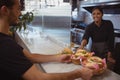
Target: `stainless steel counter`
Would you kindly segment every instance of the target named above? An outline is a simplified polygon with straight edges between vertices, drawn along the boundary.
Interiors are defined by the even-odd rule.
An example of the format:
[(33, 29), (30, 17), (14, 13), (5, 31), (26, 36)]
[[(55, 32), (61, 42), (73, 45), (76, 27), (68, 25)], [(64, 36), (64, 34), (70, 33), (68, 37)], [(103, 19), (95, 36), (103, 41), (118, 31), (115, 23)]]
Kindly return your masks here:
[[(53, 38), (51, 38), (51, 37), (39, 32), (40, 31), (33, 32), (29, 31), (29, 33), (19, 32), (17, 34), (17, 39), (19, 44), (22, 44), (20, 43), (24, 44), (25, 47), (26, 45), (27, 50), (28, 48), (30, 52), (35, 53), (48, 54), (55, 54), (62, 50), (63, 48), (67, 46), (68, 45), (60, 41), (58, 41)], [(45, 72), (50, 73), (59, 73), (71, 71), (78, 68), (82, 68), (81, 67), (80, 65), (76, 65), (72, 63), (68, 64), (64, 63), (50, 62), (51, 63), (46, 63), (40, 64), (40, 66), (43, 70), (44, 69)], [(95, 76), (91, 79), (94, 80), (120, 80), (120, 75), (117, 74), (109, 70), (106, 70), (106, 72), (99, 76)], [(82, 79), (78, 79), (76, 80), (80, 80)]]

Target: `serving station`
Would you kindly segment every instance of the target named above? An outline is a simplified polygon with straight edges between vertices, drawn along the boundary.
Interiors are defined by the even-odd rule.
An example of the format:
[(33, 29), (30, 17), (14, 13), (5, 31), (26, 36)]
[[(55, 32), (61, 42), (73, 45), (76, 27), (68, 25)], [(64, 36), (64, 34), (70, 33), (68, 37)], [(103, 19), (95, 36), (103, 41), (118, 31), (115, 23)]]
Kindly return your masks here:
[[(30, 51), (30, 52), (35, 53), (48, 55), (49, 54), (56, 54), (58, 53), (66, 47), (70, 46), (69, 45), (63, 42), (59, 41), (58, 41), (54, 38), (50, 36), (46, 35), (44, 35), (46, 34), (38, 31), (34, 31), (34, 28), (33, 31), (30, 31), (27, 33), (20, 31), (22, 32), (17, 32), (16, 35), (16, 40), (18, 43), (19, 44)], [(77, 69), (83, 67), (80, 65), (76, 65), (72, 63), (66, 64), (68, 63), (66, 63), (51, 62), (47, 63), (38, 64), (40, 69), (42, 69), (44, 72), (49, 73), (59, 73), (73, 71), (71, 70)], [(103, 74), (96, 76), (93, 77), (92, 80), (120, 80), (120, 75), (117, 74), (112, 71), (107, 69)], [(79, 79), (75, 79), (78, 80), (82, 80), (81, 78)]]

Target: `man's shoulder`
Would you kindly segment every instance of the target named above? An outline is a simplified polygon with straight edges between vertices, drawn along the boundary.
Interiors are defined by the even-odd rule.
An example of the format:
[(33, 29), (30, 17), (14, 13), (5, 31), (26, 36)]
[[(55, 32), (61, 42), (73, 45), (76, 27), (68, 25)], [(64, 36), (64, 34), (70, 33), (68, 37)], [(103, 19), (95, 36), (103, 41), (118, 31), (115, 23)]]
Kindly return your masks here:
[(11, 36), (1, 33), (0, 34), (0, 40), (13, 40), (13, 38)]
[(5, 48), (6, 50), (6, 46), (12, 49), (12, 48), (16, 46), (16, 41), (11, 37), (7, 35), (3, 34), (0, 33), (0, 47)]

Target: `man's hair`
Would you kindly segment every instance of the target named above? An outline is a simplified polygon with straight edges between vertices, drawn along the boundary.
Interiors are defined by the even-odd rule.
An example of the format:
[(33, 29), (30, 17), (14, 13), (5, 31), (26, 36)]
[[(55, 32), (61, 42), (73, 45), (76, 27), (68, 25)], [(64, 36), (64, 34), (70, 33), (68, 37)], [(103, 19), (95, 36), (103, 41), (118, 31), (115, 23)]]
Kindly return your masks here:
[(12, 8), (13, 4), (14, 6), (14, 1), (16, 0), (0, 0), (0, 8), (3, 6), (5, 6), (9, 8)]

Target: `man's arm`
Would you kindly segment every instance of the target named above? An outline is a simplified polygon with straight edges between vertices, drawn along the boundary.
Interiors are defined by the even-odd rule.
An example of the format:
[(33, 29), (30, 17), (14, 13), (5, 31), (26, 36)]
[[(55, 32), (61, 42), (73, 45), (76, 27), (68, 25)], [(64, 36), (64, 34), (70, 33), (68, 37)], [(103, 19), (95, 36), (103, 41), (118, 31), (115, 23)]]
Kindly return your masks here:
[(70, 55), (65, 55), (67, 54), (61, 55), (49, 55), (37, 54), (38, 53), (34, 54), (30, 53), (30, 52), (25, 49), (24, 48), (23, 52), (26, 57), (32, 62), (34, 63), (38, 63), (51, 62), (70, 62), (71, 60), (70, 59)]
[(33, 65), (30, 69), (25, 72), (22, 77), (23, 77), (24, 80), (73, 80), (79, 78), (83, 78), (85, 80), (90, 80), (91, 76), (93, 75), (91, 70), (86, 68), (74, 70), (74, 71), (63, 73), (45, 73), (37, 69), (35, 65)]

